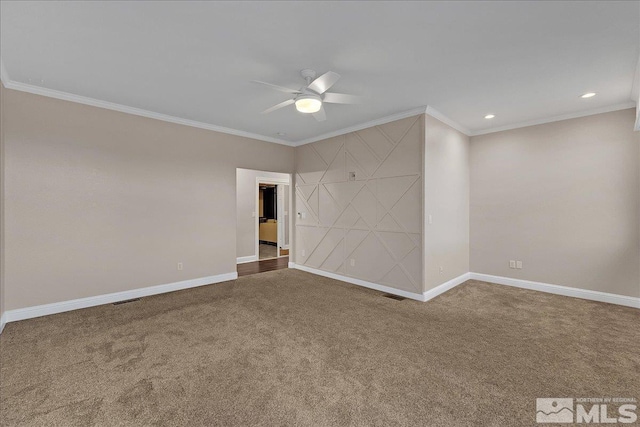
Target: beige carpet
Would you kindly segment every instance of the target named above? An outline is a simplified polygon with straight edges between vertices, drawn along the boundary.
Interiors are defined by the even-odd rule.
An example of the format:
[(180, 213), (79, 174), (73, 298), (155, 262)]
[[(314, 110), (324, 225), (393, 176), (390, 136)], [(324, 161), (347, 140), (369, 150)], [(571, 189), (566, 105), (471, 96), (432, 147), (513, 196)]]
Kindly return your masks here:
[(380, 293), (294, 270), (278, 270), (225, 283), (151, 297), (119, 306), (109, 305), (9, 324), (0, 338), (0, 425), (51, 426), (257, 426), (535, 426), (535, 397), (640, 397), (640, 314), (639, 310), (470, 281), (427, 303), (386, 299)]

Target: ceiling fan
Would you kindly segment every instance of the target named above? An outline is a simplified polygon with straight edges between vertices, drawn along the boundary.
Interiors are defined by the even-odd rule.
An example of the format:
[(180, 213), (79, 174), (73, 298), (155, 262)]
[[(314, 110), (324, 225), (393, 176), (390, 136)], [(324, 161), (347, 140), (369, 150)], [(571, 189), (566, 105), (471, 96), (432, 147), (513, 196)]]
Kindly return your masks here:
[(280, 91), (294, 95), (294, 97), (278, 104), (263, 111), (261, 114), (266, 114), (287, 106), (293, 104), (299, 112), (311, 114), (316, 120), (321, 122), (326, 120), (326, 114), (323, 107), (323, 103), (356, 104), (360, 102), (360, 98), (356, 96), (346, 94), (326, 92), (339, 80), (340, 75), (334, 72), (329, 71), (317, 78), (315, 70), (305, 69), (301, 71), (301, 76), (305, 79), (306, 85), (297, 90), (292, 89), (260, 81), (254, 80), (252, 82), (266, 85)]

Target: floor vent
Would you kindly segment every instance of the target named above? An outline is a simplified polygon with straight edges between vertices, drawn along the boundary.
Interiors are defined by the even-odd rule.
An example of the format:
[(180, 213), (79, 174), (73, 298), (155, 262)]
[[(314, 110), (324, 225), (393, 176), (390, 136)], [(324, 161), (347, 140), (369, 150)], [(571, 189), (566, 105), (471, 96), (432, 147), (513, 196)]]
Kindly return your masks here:
[(120, 305), (133, 302), (140, 301), (141, 298), (133, 298), (135, 299), (131, 299), (122, 301), (114, 302), (113, 305)]
[(404, 297), (392, 294), (387, 293), (382, 295), (383, 297), (399, 301), (405, 300), (406, 298)]

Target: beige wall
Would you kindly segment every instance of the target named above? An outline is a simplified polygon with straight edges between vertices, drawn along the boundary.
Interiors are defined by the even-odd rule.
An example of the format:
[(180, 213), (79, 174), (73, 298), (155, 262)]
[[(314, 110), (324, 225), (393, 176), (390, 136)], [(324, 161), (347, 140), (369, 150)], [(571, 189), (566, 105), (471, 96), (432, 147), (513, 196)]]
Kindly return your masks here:
[[(3, 234), (0, 311), (233, 272), (237, 256), (245, 256), (239, 234), (240, 207), (235, 210), (237, 167), (293, 173), (295, 152), (295, 211), (307, 215), (296, 219), (293, 259), (300, 264), (420, 294), (467, 271), (517, 278), (633, 296), (640, 296), (640, 134), (633, 131), (634, 112), (627, 110), (480, 136), (469, 139), (431, 116), (417, 116), (299, 147), (293, 148), (183, 126), (0, 88), (0, 140), (2, 144)], [(523, 270), (508, 269), (509, 259), (523, 260)], [(423, 212), (434, 220), (424, 226), (424, 257), (423, 252)], [(348, 181), (348, 172), (356, 172), (356, 181)], [(470, 221), (470, 266), (467, 253)], [(183, 272), (176, 269), (177, 262), (185, 264)], [(465, 203), (470, 196), (470, 219)]]
[[(5, 163), (4, 144), (4, 126), (3, 122), (4, 114), (4, 110), (3, 106), (4, 102), (4, 94), (5, 90), (1, 81), (0, 84), (0, 317), (5, 313), (5, 286), (4, 282), (5, 264), (5, 252), (4, 211), (4, 192), (5, 174), (4, 167)], [(0, 329), (3, 327), (0, 323)]]
[[(461, 133), (435, 118), (426, 115), (425, 169), (425, 215), (427, 220), (425, 224), (425, 290), (431, 289), (463, 274), (469, 272), (469, 137)], [(432, 220), (430, 225), (428, 219), (430, 215)]]
[[(256, 178), (260, 177), (265, 178), (271, 178), (281, 180), (290, 180), (289, 174), (243, 169), (238, 169), (236, 173), (237, 193), (237, 250), (237, 257), (257, 256), (255, 249), (256, 238), (255, 235), (255, 223), (256, 219), (254, 215), (256, 211)], [(260, 209), (258, 216), (263, 215)]]
[[(295, 263), (416, 293), (422, 293), (423, 284), (422, 271), (422, 180), (424, 133), (424, 116), (415, 116), (401, 120), (302, 146), (296, 148), (295, 206), (297, 212), (304, 214), (305, 218), (296, 217)], [(356, 172), (355, 182), (347, 180), (349, 172)]]
[[(5, 206), (6, 221), (5, 236), (6, 252), (5, 291), (8, 310), (233, 272), (236, 267), (236, 167), (293, 172), (293, 148), (150, 119), (10, 90), (4, 90), (4, 122), (6, 166)], [(176, 269), (178, 261), (184, 264), (183, 272)]]
[[(625, 110), (490, 134), (471, 138), (471, 268), (473, 272), (523, 279), (636, 297), (640, 296), (640, 174), (640, 133), (633, 132), (634, 110)], [(523, 260), (523, 270), (509, 269), (508, 260)]]

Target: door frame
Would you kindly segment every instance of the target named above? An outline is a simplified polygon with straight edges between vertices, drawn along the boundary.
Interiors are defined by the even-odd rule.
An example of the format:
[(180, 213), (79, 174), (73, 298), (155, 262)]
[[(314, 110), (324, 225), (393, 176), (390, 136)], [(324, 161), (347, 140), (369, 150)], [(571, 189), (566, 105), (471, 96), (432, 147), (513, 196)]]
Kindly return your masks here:
[[(268, 184), (279, 185), (283, 184), (289, 186), (289, 211), (291, 211), (292, 201), (293, 203), (291, 183), (291, 174), (287, 174), (287, 178), (259, 177), (261, 176), (256, 177), (255, 190), (255, 218), (254, 222), (255, 234), (255, 255), (257, 260), (260, 261), (259, 254), (259, 188), (260, 184)], [(279, 252), (280, 248), (280, 228), (282, 225), (279, 218), (277, 218), (277, 258), (281, 257)], [(292, 235), (292, 224), (290, 212), (284, 212), (283, 215), (289, 215), (289, 238), (291, 241)]]

